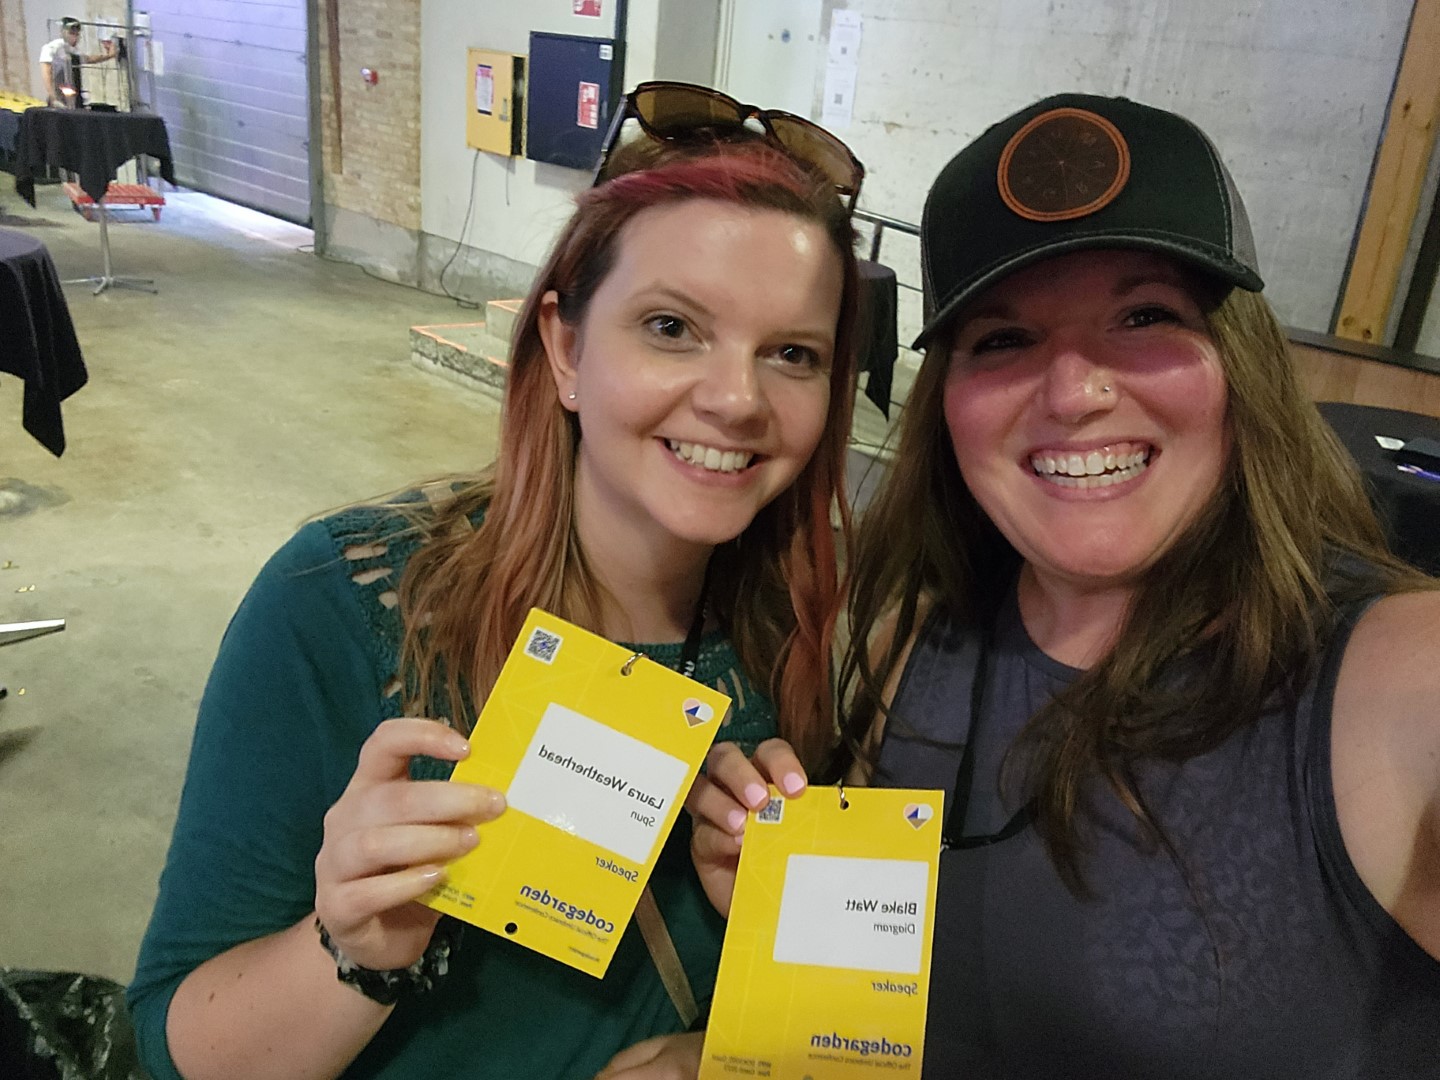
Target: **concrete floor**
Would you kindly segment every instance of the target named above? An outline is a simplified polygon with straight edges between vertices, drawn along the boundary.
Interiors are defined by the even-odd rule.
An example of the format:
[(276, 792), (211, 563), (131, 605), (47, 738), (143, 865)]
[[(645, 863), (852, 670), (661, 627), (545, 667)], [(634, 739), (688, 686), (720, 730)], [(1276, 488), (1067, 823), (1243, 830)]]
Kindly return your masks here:
[[(0, 487), (29, 493), (20, 511), (0, 514), (0, 591), (0, 622), (64, 616), (66, 632), (0, 649), (0, 681), (11, 688), (0, 715), (0, 965), (92, 972), (128, 981), (153, 899), (180, 789), (197, 700), (228, 617), (262, 562), (306, 516), (426, 477), (485, 464), (493, 453), (499, 408), (491, 398), (418, 371), (408, 361), (408, 326), (471, 318), (449, 301), (371, 279), (356, 267), (329, 263), (296, 249), (312, 239), (307, 231), (191, 193), (173, 193), (159, 224), (131, 213), (111, 229), (116, 271), (157, 279), (160, 295), (66, 289), (91, 382), (64, 406), (69, 450), (56, 460), (21, 430), (21, 382), (0, 376)], [(6, 183), (0, 205), (7, 213), (53, 222), (55, 227), (23, 227), (48, 245), (63, 278), (92, 273), (99, 267), (96, 227), (74, 214), (58, 187), (41, 188), (38, 212), (21, 205)]]

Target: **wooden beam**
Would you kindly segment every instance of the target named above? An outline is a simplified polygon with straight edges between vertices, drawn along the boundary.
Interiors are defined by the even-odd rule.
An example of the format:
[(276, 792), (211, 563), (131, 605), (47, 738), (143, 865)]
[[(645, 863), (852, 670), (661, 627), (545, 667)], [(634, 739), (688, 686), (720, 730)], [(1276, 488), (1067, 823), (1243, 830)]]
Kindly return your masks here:
[(339, 0), (326, 0), (325, 13), (326, 17), (329, 69), (336, 136), (336, 161), (335, 172), (340, 173), (344, 172), (343, 151), (343, 112), (342, 91)]
[(1378, 344), (1382, 341), (1402, 270), (1440, 118), (1440, 0), (1416, 0), (1361, 225), (1334, 330), (1336, 336)]

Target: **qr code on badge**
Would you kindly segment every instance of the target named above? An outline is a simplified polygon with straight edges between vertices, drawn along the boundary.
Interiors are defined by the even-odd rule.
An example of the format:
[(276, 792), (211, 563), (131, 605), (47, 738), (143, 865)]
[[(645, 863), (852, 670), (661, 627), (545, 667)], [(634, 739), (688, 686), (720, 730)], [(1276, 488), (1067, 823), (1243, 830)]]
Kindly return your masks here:
[(541, 628), (534, 629), (525, 649), (525, 655), (549, 664), (553, 662), (563, 640), (560, 636), (551, 633)]
[(771, 798), (765, 807), (758, 811), (756, 815), (757, 823), (776, 824), (781, 822), (783, 815), (784, 800), (779, 798)]

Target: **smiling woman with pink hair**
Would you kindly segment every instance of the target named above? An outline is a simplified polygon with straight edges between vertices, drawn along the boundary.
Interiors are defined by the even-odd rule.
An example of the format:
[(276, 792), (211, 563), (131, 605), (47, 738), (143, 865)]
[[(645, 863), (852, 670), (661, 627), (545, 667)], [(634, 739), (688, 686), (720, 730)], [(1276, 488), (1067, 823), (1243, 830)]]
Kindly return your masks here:
[[(727, 123), (672, 124), (616, 151), (557, 239), (519, 318), (511, 352), (499, 452), (491, 468), (325, 517), (304, 527), (264, 568), (228, 629), (202, 702), (174, 837), (129, 999), (145, 1064), (155, 1078), (492, 1077), (556, 1080), (593, 1076), (621, 1049), (655, 1035), (684, 1031), (713, 988), (723, 925), (704, 899), (687, 855), (688, 820), (669, 838), (649, 882), (671, 949), (651, 955), (633, 926), (601, 980), (416, 904), (442, 877), (445, 863), (485, 842), (486, 824), (505, 811), (503, 792), (442, 781), (471, 750), (466, 738), (531, 607), (541, 607), (720, 689), (736, 702), (717, 737), (747, 749), (778, 732), (818, 759), (833, 738), (829, 658), (838, 587), (832, 519), (849, 427), (856, 275), (851, 224), (834, 176), (795, 149), (751, 131), (736, 112)], [(670, 1053), (656, 1048), (624, 1069), (628, 1077), (660, 1076)], [(665, 84), (657, 102), (718, 99), (707, 89)]]

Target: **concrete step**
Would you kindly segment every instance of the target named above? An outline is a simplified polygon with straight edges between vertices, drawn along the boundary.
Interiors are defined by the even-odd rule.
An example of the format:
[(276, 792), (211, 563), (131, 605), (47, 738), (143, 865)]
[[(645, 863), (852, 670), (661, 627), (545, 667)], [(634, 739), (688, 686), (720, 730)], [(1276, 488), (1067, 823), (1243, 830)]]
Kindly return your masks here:
[(493, 337), (508, 344), (512, 339), (514, 324), (524, 303), (524, 299), (505, 299), (486, 302), (485, 309), (486, 323)]
[(497, 339), (484, 322), (414, 326), (410, 328), (411, 359), (416, 365), (502, 400), (508, 366), (508, 340)]

